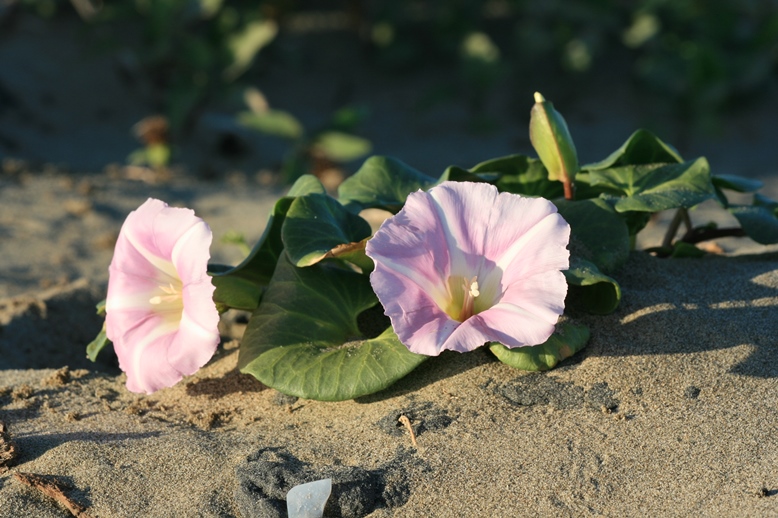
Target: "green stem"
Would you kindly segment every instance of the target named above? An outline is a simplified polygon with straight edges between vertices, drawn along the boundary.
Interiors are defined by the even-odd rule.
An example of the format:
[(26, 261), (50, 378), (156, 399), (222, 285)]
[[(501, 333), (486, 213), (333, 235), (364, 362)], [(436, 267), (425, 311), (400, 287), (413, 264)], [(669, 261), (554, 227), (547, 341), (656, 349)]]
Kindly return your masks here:
[[(661, 245), (662, 248), (670, 248), (672, 244), (672, 241), (675, 236), (682, 221), (684, 221), (684, 214), (688, 221), (688, 214), (685, 208), (679, 208), (676, 212), (666, 232)], [(687, 223), (687, 233), (690, 228)]]
[(687, 233), (693, 229), (693, 225), (687, 209), (683, 208), (685, 209), (681, 209), (683, 212), (683, 219), (684, 223)]

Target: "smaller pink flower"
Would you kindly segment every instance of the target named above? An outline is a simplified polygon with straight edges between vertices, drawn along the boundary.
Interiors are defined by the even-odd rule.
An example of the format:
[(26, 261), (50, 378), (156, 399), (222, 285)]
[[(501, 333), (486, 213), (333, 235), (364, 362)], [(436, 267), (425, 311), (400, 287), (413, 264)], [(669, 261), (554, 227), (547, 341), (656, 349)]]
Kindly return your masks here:
[(160, 200), (149, 199), (136, 210), (130, 213), (122, 226), (109, 270), (109, 280), (106, 304), (106, 335), (113, 343), (121, 368), (127, 375), (127, 387), (129, 391), (150, 393), (175, 384), (184, 376), (193, 374), (212, 357), (220, 340), (218, 329), (219, 314), (212, 299), (215, 288), (206, 272), (212, 235), (209, 226), (190, 209), (172, 208)]
[(426, 192), (418, 191), (409, 195), (403, 208), (398, 214), (386, 220), (366, 246), (366, 253), (376, 264), (370, 278), (371, 284), (398, 337), (413, 353), (436, 356), (446, 349), (466, 352), (493, 341), (511, 347), (538, 345), (549, 338), (564, 307), (567, 285), (561, 270), (568, 268), (570, 227), (549, 200), (498, 192), (494, 186), (484, 183), (444, 182)]

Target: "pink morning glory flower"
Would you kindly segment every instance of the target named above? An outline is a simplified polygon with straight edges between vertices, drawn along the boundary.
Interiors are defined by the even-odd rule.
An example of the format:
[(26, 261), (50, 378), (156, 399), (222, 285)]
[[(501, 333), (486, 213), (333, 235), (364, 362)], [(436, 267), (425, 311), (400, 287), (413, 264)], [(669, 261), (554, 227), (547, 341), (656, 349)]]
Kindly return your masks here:
[(111, 265), (106, 303), (106, 335), (113, 343), (121, 368), (127, 375), (127, 387), (130, 391), (150, 393), (175, 384), (185, 375), (193, 374), (213, 356), (220, 339), (217, 328), (219, 316), (212, 298), (215, 288), (206, 272), (212, 235), (209, 226), (190, 209), (172, 208), (160, 200), (149, 199), (136, 210), (129, 214), (120, 231)]
[(498, 192), (494, 186), (484, 183), (444, 182), (426, 192), (418, 191), (409, 195), (403, 208), (398, 214), (386, 220), (366, 246), (366, 252), (376, 264), (369, 279), (400, 340), (413, 352), (426, 355), (438, 355), (445, 349), (466, 352), (493, 341), (512, 347), (538, 345), (549, 338), (564, 307), (567, 285), (561, 270), (569, 267), (568, 242), (571, 229), (549, 200)]

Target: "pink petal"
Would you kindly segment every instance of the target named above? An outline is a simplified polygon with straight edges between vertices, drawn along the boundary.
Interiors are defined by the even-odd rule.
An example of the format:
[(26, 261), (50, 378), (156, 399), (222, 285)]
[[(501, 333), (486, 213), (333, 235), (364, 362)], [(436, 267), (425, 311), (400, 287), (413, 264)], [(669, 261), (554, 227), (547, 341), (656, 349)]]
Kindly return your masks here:
[[(491, 341), (498, 341), (511, 347), (540, 344), (549, 337), (559, 316), (563, 311), (567, 285), (560, 269), (568, 268), (569, 254), (566, 248), (571, 230), (550, 201), (540, 198), (530, 198), (499, 192), (494, 186), (480, 183), (444, 182), (425, 193), (420, 191), (410, 195), (402, 211), (385, 222), (367, 245), (366, 251), (376, 264), (371, 283), (400, 340), (414, 352), (435, 356), (445, 349), (467, 352)], [(475, 278), (480, 293), (475, 301), (476, 314), (460, 323), (450, 318), (444, 310), (451, 301), (449, 278), (456, 282)]]
[(213, 303), (212, 298), (215, 288), (208, 277), (202, 282), (185, 286), (184, 291), (184, 309), (177, 335), (170, 345), (168, 352), (168, 361), (185, 376), (193, 374), (208, 362), (215, 352), (220, 340), (220, 335), (218, 331), (219, 316)]
[(372, 286), (391, 321), (398, 338), (414, 353), (435, 356), (439, 355), (447, 338), (460, 324), (451, 319), (422, 287), (403, 276), (385, 268), (379, 262), (370, 277)]
[(201, 221), (190, 209), (169, 208), (163, 201), (149, 198), (144, 204), (129, 214), (121, 230), (111, 268), (130, 274), (139, 276), (152, 276), (156, 279), (161, 271), (171, 278), (177, 277), (175, 270), (171, 268), (170, 263), (172, 248), (178, 236), (187, 231), (189, 227)]
[(493, 335), (488, 329), (483, 326), (479, 315), (475, 315), (459, 325), (456, 329), (445, 341), (442, 345), (443, 349), (461, 352), (468, 352), (482, 346), (487, 342), (496, 340)]
[(168, 207), (164, 202), (150, 198), (138, 209), (128, 216), (128, 238), (138, 245), (139, 250), (148, 252), (169, 261), (173, 254), (173, 250), (178, 242), (194, 225), (205, 225), (203, 220), (195, 215), (192, 209)]
[(398, 281), (406, 285), (415, 285), (428, 294), (435, 300), (442, 301), (447, 297), (447, 281), (450, 269), (449, 249), (437, 213), (428, 195), (420, 191), (410, 194), (403, 209), (395, 216), (385, 221), (374, 237), (367, 242), (366, 253), (378, 266), (371, 276), (371, 281), (380, 281), (385, 272), (391, 271), (398, 275)]
[(126, 385), (129, 391), (152, 393), (162, 388), (169, 387), (181, 380), (183, 374), (167, 360), (167, 350), (179, 331), (176, 327), (172, 329), (163, 325), (159, 319), (151, 316), (135, 326), (117, 341), (114, 341), (114, 346), (119, 362), (119, 366), (127, 375)]
[[(564, 310), (564, 302), (567, 292), (567, 283), (563, 273), (557, 270), (549, 270), (509, 285), (496, 307), (506, 304), (519, 308), (525, 312), (532, 315), (534, 319), (540, 323), (549, 324), (555, 324)], [(531, 345), (525, 343), (521, 345)]]
[(525, 232), (504, 250), (502, 255), (497, 260), (497, 266), (503, 270), (503, 285), (510, 285), (521, 282), (521, 280), (541, 272), (552, 270), (566, 270), (569, 266), (569, 252), (566, 247), (569, 241), (570, 228), (566, 221), (557, 213), (553, 213), (546, 216)]
[[(537, 225), (550, 216), (557, 213), (556, 206), (548, 200), (541, 198), (524, 197), (508, 193), (500, 193), (490, 211), (487, 224), (488, 234), (483, 247), (484, 255), (497, 262), (509, 251), (514, 244), (526, 234), (532, 232), (537, 232)], [(552, 237), (549, 233), (547, 237)]]
[(553, 333), (558, 315), (550, 322), (541, 320), (534, 314), (519, 307), (508, 304), (499, 304), (466, 320), (447, 338), (441, 348), (461, 352), (471, 351), (489, 342), (499, 342), (508, 347), (530, 346), (545, 342)]
[(464, 182), (445, 182), (430, 190), (427, 196), (433, 200), (440, 226), (438, 231), (444, 233), (452, 264), (452, 273), (458, 275), (479, 269), (484, 257), (484, 243), (487, 236), (490, 213), (495, 204), (498, 193), (495, 187), (488, 184)]
[[(524, 197), (508, 193), (498, 193), (497, 187), (484, 183), (456, 182), (444, 182), (429, 191), (428, 196), (435, 200), (440, 223), (440, 230), (444, 232), (453, 263), (452, 270), (455, 274), (462, 275), (463, 265), (456, 260), (462, 258), (466, 264), (466, 271), (476, 273), (488, 263), (497, 263), (526, 233), (543, 234), (545, 238), (552, 237), (563, 243), (563, 250), (569, 240), (569, 226), (564, 236), (558, 232), (568, 225), (557, 213), (557, 209), (550, 201), (540, 198)], [(560, 223), (559, 229), (544, 228), (537, 230), (537, 225), (549, 217)], [(517, 255), (520, 250), (513, 251), (513, 256)], [(556, 269), (563, 266), (550, 266)], [(534, 263), (530, 257), (528, 263)]]
[[(212, 299), (214, 287), (206, 271), (212, 237), (209, 227), (189, 209), (171, 208), (159, 200), (150, 199), (128, 216), (121, 230), (111, 265), (106, 310), (106, 334), (113, 343), (123, 371), (127, 372), (127, 388), (132, 391), (150, 393), (176, 383), (185, 375), (193, 374), (211, 358), (219, 342), (218, 313)], [(172, 309), (163, 311), (160, 306), (151, 303), (151, 299), (162, 293), (160, 288), (169, 286), (179, 289), (183, 310)]]
[(540, 344), (546, 341), (554, 331), (555, 323), (543, 322), (531, 313), (526, 311), (519, 307), (508, 304), (500, 304), (469, 319), (465, 324), (469, 324), (477, 328), (490, 341), (499, 342), (508, 347), (530, 346)]
[(209, 250), (212, 240), (212, 233), (205, 221), (195, 217), (193, 212), (186, 210), (199, 221), (192, 225), (182, 224), (188, 226), (187, 230), (181, 233), (171, 248), (169, 257), (174, 265), (179, 277), (185, 284), (207, 281), (211, 285), (210, 278), (207, 274), (207, 267), (210, 256)]

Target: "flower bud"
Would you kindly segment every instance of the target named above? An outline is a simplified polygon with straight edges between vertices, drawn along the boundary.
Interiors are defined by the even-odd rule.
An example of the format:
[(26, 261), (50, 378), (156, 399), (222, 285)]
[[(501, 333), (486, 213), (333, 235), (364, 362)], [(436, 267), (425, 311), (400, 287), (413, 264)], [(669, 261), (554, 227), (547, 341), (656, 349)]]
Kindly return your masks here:
[(579, 169), (576, 149), (566, 123), (561, 114), (555, 110), (552, 103), (548, 101), (538, 92), (534, 93), (535, 103), (531, 111), (530, 128), (530, 139), (539, 157), (549, 174), (549, 179), (563, 182), (565, 186), (565, 197), (569, 199), (572, 195), (572, 183), (575, 175)]

